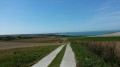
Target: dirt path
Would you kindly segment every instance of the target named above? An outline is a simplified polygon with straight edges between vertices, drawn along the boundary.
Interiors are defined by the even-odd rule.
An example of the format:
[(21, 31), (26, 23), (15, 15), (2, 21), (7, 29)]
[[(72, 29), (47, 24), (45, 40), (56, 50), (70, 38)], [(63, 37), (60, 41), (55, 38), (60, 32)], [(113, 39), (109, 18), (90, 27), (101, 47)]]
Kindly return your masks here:
[(59, 47), (51, 53), (39, 61), (39, 62), (32, 66), (33, 67), (47, 67), (57, 55), (61, 50), (64, 46), (65, 45), (63, 45)]
[(65, 54), (62, 61), (60, 65), (60, 67), (76, 67), (76, 64), (74, 54), (70, 45), (70, 44), (69, 42), (66, 48)]

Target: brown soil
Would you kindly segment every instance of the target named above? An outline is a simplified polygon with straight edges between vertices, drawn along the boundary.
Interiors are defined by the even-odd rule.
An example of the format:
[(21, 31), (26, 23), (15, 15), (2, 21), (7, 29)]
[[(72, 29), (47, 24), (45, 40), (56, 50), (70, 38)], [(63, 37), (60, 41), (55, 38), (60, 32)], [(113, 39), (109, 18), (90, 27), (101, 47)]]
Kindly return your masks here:
[[(18, 40), (10, 40), (10, 41), (7, 41), (7, 42), (20, 42), (20, 43), (44, 43), (44, 42), (46, 43), (46, 42), (51, 42), (52, 41), (52, 42), (57, 42), (60, 39), (56, 37), (39, 37), (39, 38), (30, 38), (30, 39), (18, 39)], [(6, 42), (5, 40), (4, 42)], [(3, 42), (3, 41), (2, 41)]]
[(60, 45), (65, 43), (59, 41), (62, 40), (64, 41), (63, 38), (51, 36), (49, 37), (42, 37), (36, 38), (26, 39), (22, 39), (7, 41), (0, 41), (0, 50), (14, 48), (20, 48), (27, 47), (40, 46), (53, 45)]
[(21, 48), (28, 47), (41, 46), (54, 45), (60, 45), (64, 43), (21, 43), (9, 42), (0, 42), (0, 50), (13, 48)]

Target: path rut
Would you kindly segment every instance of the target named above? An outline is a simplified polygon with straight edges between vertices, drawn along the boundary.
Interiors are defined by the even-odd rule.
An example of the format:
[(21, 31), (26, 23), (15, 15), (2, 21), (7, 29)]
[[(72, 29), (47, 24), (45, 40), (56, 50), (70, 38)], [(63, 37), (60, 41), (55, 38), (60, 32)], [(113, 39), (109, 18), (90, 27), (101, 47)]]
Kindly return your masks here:
[(48, 55), (42, 59), (37, 63), (30, 67), (48, 67), (49, 65), (52, 61), (54, 59), (64, 46), (65, 45), (62, 45)]
[(71, 45), (70, 47), (70, 43), (67, 44), (69, 45), (67, 45), (65, 53), (62, 61), (60, 65), (60, 67), (76, 67), (76, 63), (74, 53), (72, 50)]

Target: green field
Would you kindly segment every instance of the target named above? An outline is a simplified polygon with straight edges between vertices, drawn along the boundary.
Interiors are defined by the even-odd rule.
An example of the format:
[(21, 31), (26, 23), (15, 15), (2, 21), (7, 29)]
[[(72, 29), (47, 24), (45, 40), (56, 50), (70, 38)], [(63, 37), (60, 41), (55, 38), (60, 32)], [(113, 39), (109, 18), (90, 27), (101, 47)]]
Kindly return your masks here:
[(66, 47), (65, 45), (55, 58), (52, 62), (48, 67), (59, 67), (65, 53)]
[(77, 67), (112, 67), (110, 65), (104, 62), (102, 58), (96, 55), (89, 51), (84, 47), (80, 45), (72, 43), (71, 46), (72, 47), (75, 54), (77, 63)]
[(71, 41), (77, 41), (75, 40), (82, 41), (120, 41), (120, 37), (69, 37), (68, 39)]
[(57, 45), (52, 45), (48, 46), (44, 46), (36, 47), (22, 48), (11, 49), (5, 50), (0, 51), (0, 67), (29, 67), (34, 64), (48, 54), (54, 50), (59, 46)]

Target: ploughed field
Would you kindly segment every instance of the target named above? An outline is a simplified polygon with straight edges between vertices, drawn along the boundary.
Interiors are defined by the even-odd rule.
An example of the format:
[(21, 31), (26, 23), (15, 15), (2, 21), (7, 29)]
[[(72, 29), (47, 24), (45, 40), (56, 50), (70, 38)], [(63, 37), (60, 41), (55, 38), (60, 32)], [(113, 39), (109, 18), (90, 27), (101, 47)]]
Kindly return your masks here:
[(10, 49), (15, 48), (22, 48), (31, 47), (38, 46), (42, 46), (55, 45), (60, 45), (62, 43), (22, 43), (10, 42), (0, 42), (0, 50)]
[[(27, 47), (40, 46), (54, 45), (58, 45), (63, 44), (60, 39), (59, 37), (54, 37), (50, 36), (52, 37), (45, 37), (33, 38), (23, 39), (19, 39), (5, 40), (0, 40), (0, 50), (14, 48), (22, 48)], [(60, 42), (61, 42), (61, 43), (60, 44)]]

